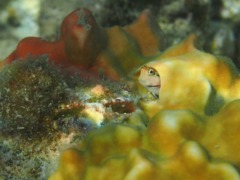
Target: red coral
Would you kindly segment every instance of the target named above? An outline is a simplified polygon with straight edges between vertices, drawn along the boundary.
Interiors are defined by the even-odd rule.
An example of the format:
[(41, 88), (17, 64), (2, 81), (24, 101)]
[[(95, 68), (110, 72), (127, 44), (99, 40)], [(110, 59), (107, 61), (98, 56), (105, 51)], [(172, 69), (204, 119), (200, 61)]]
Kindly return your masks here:
[(123, 28), (116, 26), (108, 29), (104, 29), (98, 25), (90, 11), (84, 8), (79, 8), (66, 16), (61, 24), (60, 37), (56, 41), (50, 42), (37, 37), (28, 37), (20, 41), (15, 51), (12, 52), (0, 65), (0, 67), (19, 59), (25, 59), (29, 56), (48, 55), (50, 61), (67, 69), (76, 70), (84, 75), (98, 76), (100, 72), (104, 72), (106, 76), (116, 80), (127, 75), (131, 70), (151, 60), (151, 56), (156, 55), (162, 43), (162, 34), (160, 28), (150, 15), (149, 11), (144, 11), (134, 23)]
[(48, 55), (49, 59), (54, 62), (58, 64), (59, 63), (66, 63), (67, 61), (66, 55), (64, 51), (64, 45), (63, 41), (59, 40), (54, 42), (49, 42), (37, 37), (27, 37), (20, 41), (15, 51), (14, 51), (6, 58), (4, 62), (7, 64), (19, 59), (26, 59), (28, 55), (29, 56), (46, 55)]
[(96, 58), (100, 51), (104, 49), (106, 46), (107, 41), (104, 29), (99, 26), (96, 22), (93, 16), (89, 10), (81, 8), (81, 9), (76, 10), (71, 13), (67, 16), (65, 18), (62, 23), (61, 28), (61, 39), (64, 43), (64, 50), (67, 55), (68, 59), (72, 63), (81, 64), (85, 69), (93, 65)]
[(10, 63), (16, 60), (21, 59), (26, 59), (27, 56), (31, 56), (44, 55), (42, 54), (48, 55), (50, 60), (55, 63), (63, 65), (68, 67), (73, 65), (85, 68), (91, 67), (98, 54), (104, 47), (106, 43), (106, 39), (103, 31), (97, 24), (89, 10), (81, 8), (70, 13), (63, 21), (61, 27), (61, 34), (59, 40), (52, 42), (47, 41), (37, 37), (28, 37), (20, 41), (15, 51), (10, 54), (5, 60), (5, 64)]

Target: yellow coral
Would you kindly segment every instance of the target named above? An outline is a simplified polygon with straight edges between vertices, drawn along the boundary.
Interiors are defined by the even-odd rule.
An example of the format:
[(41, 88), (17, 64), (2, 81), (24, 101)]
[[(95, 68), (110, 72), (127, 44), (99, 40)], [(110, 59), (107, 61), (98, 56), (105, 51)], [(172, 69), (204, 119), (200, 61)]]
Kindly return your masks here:
[[(240, 179), (240, 173), (236, 170), (240, 168), (240, 156), (238, 155), (240, 150), (240, 136), (238, 135), (240, 131), (240, 81), (238, 72), (230, 60), (216, 57), (210, 54), (200, 51), (194, 47), (194, 36), (190, 36), (188, 39), (176, 46), (169, 49), (160, 56), (158, 60), (150, 62), (145, 65), (154, 68), (160, 74), (161, 80), (160, 98), (157, 100), (144, 100), (140, 102), (143, 111), (134, 114), (125, 121), (130, 124), (126, 125), (113, 124), (105, 126), (88, 134), (76, 149), (70, 149), (65, 151), (62, 155), (58, 170), (50, 177), (51, 180), (58, 179), (85, 179), (89, 180), (96, 179), (102, 180), (109, 179), (124, 179), (128, 180), (139, 179), (182, 179), (187, 180), (195, 179), (200, 180), (204, 179), (208, 180), (215, 179)], [(150, 122), (146, 126), (146, 118)]]
[(155, 151), (165, 157), (169, 157), (174, 155), (178, 149), (181, 144), (187, 140), (191, 140), (196, 139), (202, 134), (203, 128), (202, 130), (203, 123), (200, 117), (188, 110), (165, 110), (158, 113), (152, 118), (151, 122), (148, 127), (146, 135), (147, 135), (149, 143), (153, 149)]
[(239, 167), (240, 167), (240, 154), (239, 156), (240, 148), (240, 142), (239, 144), (240, 136), (239, 134), (240, 130), (240, 101), (239, 99), (229, 103), (225, 106), (222, 109), (219, 113), (214, 116), (209, 118), (206, 122), (206, 131), (204, 135), (200, 138), (200, 141), (206, 148), (211, 154), (211, 156), (220, 159), (228, 161), (230, 161)]
[[(240, 93), (236, 90), (239, 86), (239, 75), (237, 69), (229, 59), (219, 58), (199, 50), (194, 47), (194, 36), (189, 36), (185, 41), (174, 47), (170, 48), (159, 57), (158, 60), (152, 61), (144, 65), (155, 69), (160, 74), (161, 80), (160, 99), (158, 103), (159, 108), (157, 112), (162, 109), (189, 109), (204, 114), (210, 114), (219, 110), (220, 107), (224, 105), (223, 101), (227, 102), (240, 97)], [(147, 112), (152, 117), (156, 111), (155, 109), (153, 113)], [(210, 113), (208, 107), (212, 105)], [(147, 108), (148, 104), (146, 104), (146, 110), (152, 108)]]
[(160, 177), (163, 179), (180, 179), (189, 180), (193, 179), (198, 180), (225, 179), (225, 180), (229, 179), (236, 180), (240, 178), (238, 173), (234, 166), (225, 162), (213, 161), (209, 160), (208, 156), (203, 148), (195, 142), (190, 141), (185, 143), (179, 147), (179, 151), (171, 158), (162, 162), (161, 165), (161, 170), (162, 172)]
[[(145, 180), (152, 179), (212, 179), (213, 177), (217, 179), (239, 179), (240, 177), (234, 166), (226, 162), (221, 162), (213, 160), (209, 160), (208, 155), (204, 149), (197, 143), (193, 141), (188, 141), (180, 142), (173, 154), (167, 158), (160, 153), (153, 152), (146, 147), (142, 138), (146, 138), (147, 133), (152, 129), (150, 128), (146, 131), (142, 130), (138, 130), (133, 127), (128, 127), (121, 125), (114, 125), (112, 126), (107, 126), (100, 129), (87, 137), (81, 148), (84, 152), (73, 149), (66, 150), (62, 155), (59, 168), (50, 178), (50, 180), (61, 179), (85, 179), (89, 180), (122, 179), (131, 180), (136, 179), (141, 179)], [(179, 138), (177, 136), (173, 136), (170, 140), (179, 142)], [(161, 128), (159, 128), (159, 133), (161, 133)], [(153, 139), (148, 136), (150, 141)], [(176, 127), (177, 131), (181, 129)], [(161, 148), (165, 149), (167, 148), (162, 146)], [(163, 139), (159, 139), (160, 142)]]
[(59, 171), (52, 175), (51, 179), (63, 180), (68, 178), (72, 180), (76, 179), (80, 179), (85, 168), (86, 164), (86, 162), (83, 155), (79, 150), (71, 148), (71, 149), (66, 150), (62, 155), (61, 158), (60, 166), (59, 167)]

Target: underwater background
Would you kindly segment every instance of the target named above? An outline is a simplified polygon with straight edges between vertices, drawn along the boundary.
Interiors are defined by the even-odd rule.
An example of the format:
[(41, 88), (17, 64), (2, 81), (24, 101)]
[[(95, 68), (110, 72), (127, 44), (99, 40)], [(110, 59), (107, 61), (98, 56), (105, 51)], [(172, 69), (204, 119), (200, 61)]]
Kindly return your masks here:
[(154, 15), (165, 34), (166, 40), (166, 47), (179, 42), (191, 33), (195, 33), (201, 36), (202, 47), (208, 52), (215, 54), (227, 56), (234, 60), (239, 65), (239, 19), (240, 6), (238, 0), (176, 0), (150, 0), (152, 1), (143, 0), (135, 2), (120, 0), (116, 2), (108, 0), (102, 0), (98, 1), (94, 0), (72, 0), (68, 2), (54, 0), (50, 2), (43, 0), (36, 0), (29, 2), (25, 0), (1, 0), (0, 25), (1, 25), (0, 34), (1, 39), (0, 46), (0, 59), (5, 58), (15, 48), (17, 43), (23, 38), (27, 36), (39, 36), (52, 41), (58, 35), (59, 27), (63, 18), (70, 12), (79, 7), (87, 7), (92, 12), (99, 24), (105, 27), (110, 27), (116, 25), (126, 25), (130, 23), (138, 17), (139, 13), (145, 9), (150, 9)]
[(122, 0), (72, 0), (68, 1), (56, 0), (1, 0), (0, 5), (0, 166), (0, 179), (134, 179), (240, 179), (240, 173), (240, 138), (239, 134), (240, 128), (240, 80), (239, 76), (240, 58), (240, 0), (149, 0), (130, 1)]

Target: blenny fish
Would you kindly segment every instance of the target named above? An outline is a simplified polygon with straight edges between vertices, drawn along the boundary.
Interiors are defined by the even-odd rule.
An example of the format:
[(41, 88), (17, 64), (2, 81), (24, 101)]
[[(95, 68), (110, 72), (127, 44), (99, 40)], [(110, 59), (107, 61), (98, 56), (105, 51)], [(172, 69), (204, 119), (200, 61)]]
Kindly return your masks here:
[(154, 68), (146, 66), (142, 66), (144, 67), (141, 67), (140, 72), (138, 79), (139, 83), (143, 86), (152, 94), (155, 99), (159, 98), (159, 93), (161, 85), (160, 75), (159, 74)]

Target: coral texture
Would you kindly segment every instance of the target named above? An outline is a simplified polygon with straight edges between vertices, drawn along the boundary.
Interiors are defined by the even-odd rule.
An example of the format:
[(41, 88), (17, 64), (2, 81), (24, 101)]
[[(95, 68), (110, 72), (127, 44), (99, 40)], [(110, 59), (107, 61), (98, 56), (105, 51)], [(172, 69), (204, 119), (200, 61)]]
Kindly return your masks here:
[[(153, 100), (143, 99), (140, 104), (149, 122), (148, 126), (141, 125), (140, 120), (137, 124), (119, 125), (108, 125), (87, 135), (79, 145), (62, 153), (58, 170), (49, 179), (66, 179), (71, 174), (73, 178), (90, 179), (109, 179), (109, 177), (116, 179), (231, 179), (240, 179), (238, 171), (240, 161), (238, 156), (239, 148), (239, 138), (238, 134), (240, 125), (239, 112), (239, 72), (230, 59), (214, 56), (199, 50), (195, 48), (195, 36), (191, 35), (183, 42), (166, 50), (153, 61), (146, 63), (143, 68), (149, 67), (157, 71), (161, 80), (161, 88), (159, 92), (159, 99)], [(136, 121), (140, 116), (136, 116), (129, 117), (129, 121)]]
[(237, 170), (233, 164), (229, 163), (228, 158), (220, 160), (223, 156), (218, 156), (218, 159), (210, 158), (204, 146), (193, 140), (198, 139), (201, 131), (202, 123), (199, 117), (189, 111), (177, 110), (161, 112), (152, 120), (147, 128), (137, 128), (132, 126), (118, 125), (110, 125), (89, 134), (79, 146), (74, 148), (69, 149), (63, 152), (58, 170), (50, 177), (51, 180), (56, 179), (113, 179), (202, 179), (239, 179), (239, 175)]
[(239, 74), (238, 70), (230, 59), (221, 57), (217, 57), (199, 50), (195, 48), (194, 44), (196, 36), (192, 35), (180, 44), (166, 50), (157, 60), (147, 63), (144, 67), (154, 68), (160, 76), (161, 82), (161, 88), (159, 92), (160, 99), (158, 103), (159, 110), (163, 108), (166, 109), (189, 109), (204, 114), (211, 115), (218, 111), (224, 104), (240, 97), (239, 84)]

